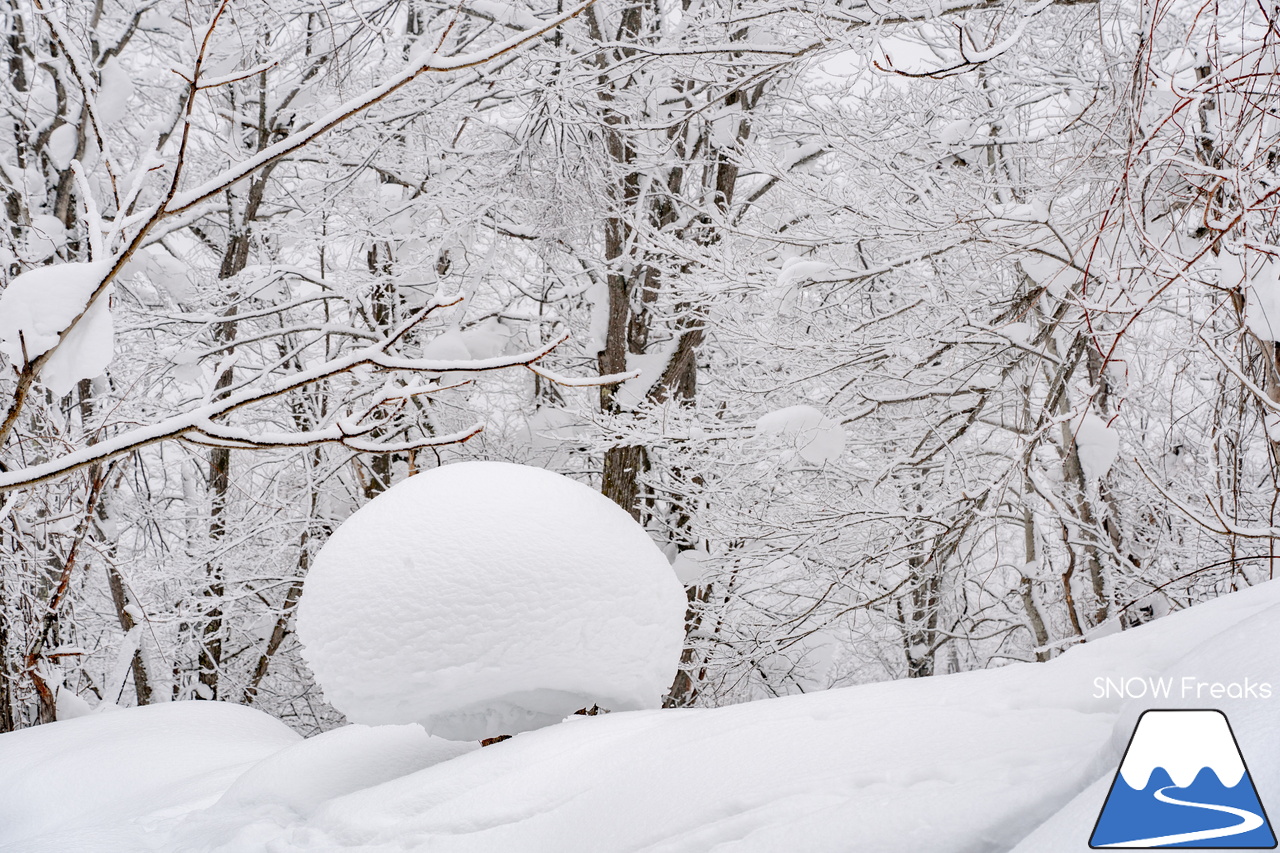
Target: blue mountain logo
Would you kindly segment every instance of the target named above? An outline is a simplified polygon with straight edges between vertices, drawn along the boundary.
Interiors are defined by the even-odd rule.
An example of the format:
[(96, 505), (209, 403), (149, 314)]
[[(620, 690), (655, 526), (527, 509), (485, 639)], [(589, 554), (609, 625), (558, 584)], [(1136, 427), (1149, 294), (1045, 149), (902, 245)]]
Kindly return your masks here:
[(1274, 849), (1278, 844), (1225, 714), (1216, 710), (1148, 710), (1141, 715), (1090, 838), (1091, 849), (1221, 848), (1240, 849)]

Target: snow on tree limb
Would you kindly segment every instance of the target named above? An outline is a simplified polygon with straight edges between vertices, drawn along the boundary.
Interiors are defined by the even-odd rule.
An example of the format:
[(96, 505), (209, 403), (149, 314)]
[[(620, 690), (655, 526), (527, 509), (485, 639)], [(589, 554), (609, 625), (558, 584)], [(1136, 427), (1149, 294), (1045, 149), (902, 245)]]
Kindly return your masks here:
[(596, 1), (588, 1), (549, 20), (541, 26), (521, 32), (487, 49), (445, 58), (437, 57), (434, 51), (425, 57), (412, 62), (408, 68), (385, 82), (347, 101), (293, 134), (249, 159), (226, 170), (203, 184), (174, 195), (160, 210), (162, 216), (177, 214), (216, 195), (262, 168), (301, 149), (325, 133), (382, 101), (425, 73), (463, 70), (487, 63), (535, 39), (579, 15)]
[[(216, 423), (215, 419), (361, 367), (377, 367), (389, 370), (439, 374), (458, 371), (478, 372), (524, 367), (537, 371), (534, 365), (565, 341), (564, 335), (538, 348), (518, 354), (485, 359), (453, 360), (400, 357), (385, 352), (397, 335), (386, 340), (281, 379), (266, 388), (249, 387), (198, 408), (129, 431), (44, 463), (0, 473), (0, 492), (45, 482), (94, 464), (163, 441), (181, 438), (199, 444), (262, 448), (337, 443), (365, 452), (387, 452), (463, 442), (481, 432), (479, 427), (413, 442), (381, 443), (362, 438), (381, 424), (359, 427), (352, 421), (337, 420), (333, 425), (313, 432), (262, 435)], [(567, 381), (577, 386), (596, 385), (619, 381), (617, 377), (607, 376)]]
[[(202, 38), (187, 85), (182, 134), (169, 188), (162, 201), (143, 215), (141, 225), (122, 251), (112, 257), (110, 266), (79, 312), (73, 316), (52, 346), (23, 365), (9, 407), (0, 425), (0, 447), (4, 444), (18, 420), (30, 392), (40, 373), (61, 345), (104, 295), (125, 265), (143, 243), (149, 231), (162, 220), (183, 213), (262, 169), (303, 148), (325, 133), (387, 98), (426, 72), (448, 72), (482, 65), (527, 43), (577, 16), (595, 1), (590, 0), (530, 30), (525, 30), (487, 49), (447, 58), (438, 57), (435, 50), (385, 82), (348, 101), (280, 142), (186, 193), (178, 193), (188, 146), (192, 118), (196, 97), (202, 87), (202, 73), (210, 40), (230, 1), (224, 0), (213, 11)], [(47, 7), (40, 0), (36, 0), (36, 8), (49, 23), (55, 38), (62, 42), (63, 37)], [(89, 83), (77, 69), (88, 110), (92, 111)], [(138, 168), (138, 179), (150, 168), (150, 160), (145, 158)], [(117, 185), (113, 172), (111, 185)]]

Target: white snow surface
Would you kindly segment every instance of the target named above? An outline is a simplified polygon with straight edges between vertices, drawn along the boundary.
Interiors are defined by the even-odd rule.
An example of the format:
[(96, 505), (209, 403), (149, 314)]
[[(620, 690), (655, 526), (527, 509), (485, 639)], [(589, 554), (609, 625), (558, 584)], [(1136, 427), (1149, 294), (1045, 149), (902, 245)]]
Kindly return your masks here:
[(51, 132), (47, 145), (47, 151), (54, 166), (59, 170), (67, 169), (74, 158), (78, 142), (78, 131), (75, 125), (63, 123)]
[(528, 443), (533, 447), (541, 449), (554, 448), (562, 443), (579, 440), (582, 432), (582, 423), (570, 413), (564, 410), (544, 406), (528, 417), (527, 424)]
[(783, 171), (788, 171), (800, 163), (807, 160), (823, 151), (825, 147), (822, 143), (812, 142), (794, 146), (780, 152), (777, 159), (778, 168)]
[(131, 75), (118, 61), (112, 60), (101, 71), (101, 83), (96, 101), (96, 107), (99, 118), (108, 125), (121, 121), (128, 113), (129, 107), (128, 103), (134, 92), (134, 83)]
[(462, 339), (470, 358), (481, 359), (495, 358), (505, 353), (514, 333), (497, 318), (488, 318), (482, 323), (461, 332)]
[(422, 357), (426, 359), (452, 361), (467, 361), (473, 358), (462, 333), (454, 328), (438, 334), (427, 343), (422, 352)]
[(707, 574), (708, 564), (710, 557), (705, 550), (699, 548), (683, 550), (677, 553), (672, 561), (672, 568), (676, 575), (684, 585), (689, 586), (700, 583)]
[(665, 556), (630, 515), (590, 487), (543, 469), (497, 462), (462, 462), (423, 472), (392, 487), (349, 518), (326, 543), (305, 583), (296, 625), (304, 654), (328, 700), (354, 722), (381, 724), (418, 722), (431, 734), (457, 740), (474, 740), (551, 725), (584, 707), (630, 710), (657, 707), (673, 680), (682, 647), (686, 597)]
[(371, 727), (351, 724), (298, 742), (263, 759), (237, 778), (215, 804), (190, 816), (173, 834), (174, 846), (195, 851), (208, 846), (211, 838), (227, 849), (256, 846), (255, 838), (270, 834), (305, 818), (327, 801), (413, 773), (479, 748), (478, 744), (453, 742), (429, 736), (417, 725)]
[(212, 811), (224, 811), (277, 802), (299, 814), (307, 814), (329, 799), (378, 784), (462, 755), (479, 747), (477, 743), (463, 743), (430, 737), (419, 725), (373, 726), (349, 725), (298, 742), (264, 759), (235, 781), (220, 799)]
[(657, 352), (641, 354), (631, 353), (627, 355), (627, 370), (639, 370), (639, 375), (626, 380), (617, 387), (614, 398), (616, 403), (624, 409), (635, 409), (644, 403), (651, 388), (663, 375), (677, 346), (676, 342), (672, 342)]
[(51, 257), (66, 244), (68, 235), (66, 228), (58, 218), (45, 214), (33, 216), (30, 224), (26, 229), (25, 237), (20, 247), (20, 253), (26, 261), (33, 264), (43, 262)]
[[(1182, 678), (1191, 678), (1195, 684), (1242, 684), (1247, 677), (1253, 684), (1268, 683), (1274, 691), (1270, 699), (1239, 697), (1210, 698), (1208, 692), (1174, 690), (1168, 698), (1129, 701), (1121, 705), (1106, 752), (1111, 757), (1105, 772), (1023, 840), (1010, 853), (1089, 853), (1088, 838), (1105, 800), (1121, 758), (1142, 712), (1150, 708), (1219, 709), (1226, 715), (1265, 808), (1280, 789), (1280, 751), (1274, 747), (1280, 739), (1280, 716), (1275, 703), (1280, 700), (1274, 692), (1280, 685), (1280, 657), (1274, 653), (1275, 636), (1280, 629), (1280, 583), (1269, 582), (1185, 612), (1172, 615), (1153, 624), (1106, 641), (1116, 645), (1146, 638), (1169, 644), (1161, 655), (1149, 655), (1146, 671), (1133, 670), (1122, 674), (1171, 678), (1179, 685)], [(1164, 666), (1151, 666), (1162, 658), (1168, 661)], [(1273, 804), (1268, 816), (1275, 817)]]
[[(712, 710), (640, 711), (571, 720), (447, 758), (446, 747), (404, 727), (341, 729), (301, 743), (260, 712), (208, 702), (123, 710), (0, 737), (0, 852), (55, 851), (218, 851), (246, 853), (337, 850), (536, 853), (773, 853), (781, 851), (880, 853), (1082, 853), (1138, 716), (1149, 707), (1205, 707), (1204, 698), (1095, 699), (1095, 678), (1193, 677), (1205, 681), (1280, 681), (1274, 638), (1280, 627), (1280, 583), (1265, 583), (1138, 628), (1089, 641), (1047, 664), (1014, 664), (1001, 669), (824, 691)], [(1263, 801), (1280, 787), (1280, 722), (1272, 699), (1214, 699), (1229, 717)], [(231, 778), (235, 763), (273, 748), (277, 753)], [(219, 786), (227, 792), (216, 805), (210, 792)]]
[(300, 737), (274, 718), (248, 707), (214, 702), (179, 702), (86, 716), (1, 735), (0, 742), (0, 850), (6, 853), (58, 853), (150, 850), (143, 842), (153, 830), (167, 836), (170, 823), (194, 809), (208, 806), (253, 764), (300, 741)]
[[(27, 359), (34, 360), (57, 344), (59, 336), (84, 309), (90, 297), (110, 268), (110, 261), (57, 264), (34, 269), (13, 278), (0, 296), (0, 351), (15, 365), (24, 365), (24, 346)], [(108, 291), (98, 298), (41, 370), (39, 380), (58, 396), (68, 393), (79, 380), (98, 376), (107, 368), (114, 351), (114, 330), (110, 312)]]
[(980, 128), (972, 119), (962, 118), (949, 123), (941, 129), (938, 136), (939, 142), (946, 146), (965, 146), (978, 132)]
[(586, 303), (590, 305), (590, 321), (588, 337), (588, 352), (597, 353), (604, 349), (607, 336), (609, 317), (609, 295), (607, 283), (600, 282), (591, 285), (584, 290), (583, 297)]
[(777, 281), (779, 287), (790, 287), (806, 280), (816, 279), (831, 269), (831, 265), (823, 261), (796, 257), (785, 259), (778, 274)]

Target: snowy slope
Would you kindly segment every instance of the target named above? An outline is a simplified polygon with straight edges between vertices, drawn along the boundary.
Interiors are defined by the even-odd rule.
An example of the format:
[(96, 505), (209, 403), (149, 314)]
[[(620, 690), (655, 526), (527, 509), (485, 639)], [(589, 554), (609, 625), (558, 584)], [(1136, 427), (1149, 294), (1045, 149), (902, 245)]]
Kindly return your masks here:
[[(1018, 845), (1015, 853), (1088, 853), (1088, 832), (1103, 806), (1114, 773), (1141, 712), (1147, 708), (1216, 708), (1226, 714), (1260, 797), (1273, 820), (1280, 806), (1280, 697), (1273, 695), (1272, 699), (1242, 698), (1195, 699), (1176, 696), (1156, 701), (1126, 703), (1118, 717), (1109, 746), (1111, 761), (1109, 770)], [(1280, 688), (1280, 661), (1274, 653), (1276, 638), (1280, 633), (1280, 607), (1258, 610), (1245, 606), (1229, 611), (1230, 605), (1261, 600), (1280, 601), (1276, 591), (1280, 584), (1273, 582), (1187, 613), (1190, 618), (1209, 608), (1238, 614), (1238, 624), (1220, 631), (1197, 630), (1191, 646), (1161, 673), (1179, 679), (1188, 675), (1207, 682), (1241, 682), (1245, 679), (1269, 683), (1273, 689)], [(1141, 633), (1160, 631), (1167, 619)]]
[(42, 851), (100, 851), (145, 849), (140, 842), (152, 828), (163, 835), (175, 818), (211, 804), (241, 775), (262, 759), (302, 741), (298, 735), (270, 716), (243, 706), (208, 702), (183, 702), (92, 715), (0, 735), (0, 850), (27, 853)]
[[(575, 719), (453, 758), (425, 749), (440, 762), (372, 786), (356, 764), (380, 765), (377, 753), (396, 742), (362, 734), (365, 747), (353, 753), (350, 737), (325, 735), (338, 745), (333, 761), (323, 742), (282, 753), (211, 809), (193, 812), (177, 827), (158, 818), (177, 809), (115, 787), (80, 785), (73, 799), (87, 815), (70, 828), (46, 808), (17, 834), (0, 818), (0, 851), (117, 850), (331, 851), (344, 849), (571, 853), (733, 851), (940, 851), (1082, 851), (1135, 720), (1143, 708), (1205, 704), (1094, 698), (1094, 678), (1168, 675), (1222, 681), (1246, 677), (1280, 685), (1280, 669), (1266, 654), (1280, 626), (1280, 584), (1267, 584), (1071, 650), (1054, 662), (907, 682), (884, 683), (713, 710), (633, 712)], [(118, 751), (142, 750), (152, 736), (145, 725), (123, 726), (147, 710), (92, 716), (39, 729), (40, 738), (0, 735), (0, 768), (34, 765), (46, 750), (60, 749), (64, 784), (72, 785), (79, 771), (60, 745), (59, 728), (79, 739), (99, 725)], [(1229, 716), (1264, 803), (1280, 789), (1278, 698), (1215, 701)], [(281, 796), (264, 809), (274, 783), (301, 774), (349, 778), (308, 788), (304, 798)], [(112, 838), (101, 835), (89, 846), (79, 843), (87, 824), (111, 810), (128, 813), (136, 832), (129, 838), (117, 813)], [(189, 778), (185, 769), (158, 767), (148, 785)], [(23, 784), (21, 771), (0, 779), (0, 790)], [(188, 800), (189, 810), (209, 805)], [(56, 796), (57, 784), (40, 789)]]

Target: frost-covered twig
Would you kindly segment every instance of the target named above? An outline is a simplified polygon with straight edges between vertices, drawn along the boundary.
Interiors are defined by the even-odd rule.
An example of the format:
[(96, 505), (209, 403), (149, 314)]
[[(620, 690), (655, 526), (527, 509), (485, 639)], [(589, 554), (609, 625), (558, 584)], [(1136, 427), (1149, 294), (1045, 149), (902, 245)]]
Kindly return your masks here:
[[(140, 214), (140, 225), (123, 250), (114, 256), (110, 266), (87, 299), (84, 307), (60, 333), (57, 343), (22, 367), (10, 403), (0, 426), (0, 447), (4, 444), (15, 426), (42, 368), (103, 295), (130, 259), (144, 243), (150, 230), (169, 217), (181, 215), (257, 172), (302, 149), (322, 135), (387, 98), (427, 72), (447, 72), (479, 66), (520, 47), (578, 15), (595, 1), (590, 0), (556, 16), (539, 26), (519, 33), (487, 49), (448, 58), (438, 57), (435, 52), (411, 63), (408, 68), (381, 84), (348, 101), (279, 142), (194, 188), (180, 193), (179, 188), (188, 154), (196, 97), (200, 92), (209, 45), (219, 22), (229, 5), (229, 0), (222, 0), (214, 10), (204, 31), (189, 75), (179, 144), (168, 189), (160, 201)], [(38, 0), (37, 7), (53, 24), (49, 10)], [(91, 99), (86, 88), (86, 102)]]
[[(381, 444), (356, 438), (369, 431), (352, 427), (349, 434), (321, 430), (311, 435), (297, 434), (290, 438), (274, 434), (255, 440), (252, 434), (215, 423), (216, 419), (364, 366), (426, 374), (493, 371), (516, 367), (535, 369), (535, 363), (550, 354), (566, 339), (562, 336), (531, 351), (485, 359), (461, 360), (404, 357), (387, 353), (385, 340), (311, 368), (284, 377), (264, 388), (251, 385), (217, 400), (205, 400), (199, 407), (115, 436), (45, 463), (0, 473), (0, 492), (51, 480), (87, 466), (166, 440), (185, 438), (240, 442), (240, 446), (279, 447), (331, 442), (362, 450), (384, 452), (465, 441), (478, 431), (472, 430), (464, 437), (452, 436), (431, 438), (421, 442), (398, 445)], [(547, 374), (576, 387), (607, 384), (628, 378), (631, 374), (576, 379)]]

